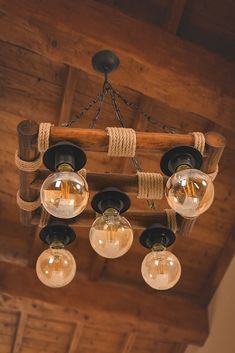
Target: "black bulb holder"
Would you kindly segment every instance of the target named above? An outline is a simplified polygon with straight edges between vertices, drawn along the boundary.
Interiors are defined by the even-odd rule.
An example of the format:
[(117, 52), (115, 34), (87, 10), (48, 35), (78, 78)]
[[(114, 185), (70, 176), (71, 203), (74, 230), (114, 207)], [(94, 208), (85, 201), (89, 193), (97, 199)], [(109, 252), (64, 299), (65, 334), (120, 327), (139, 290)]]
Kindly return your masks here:
[(51, 171), (55, 172), (61, 164), (68, 164), (72, 167), (74, 171), (78, 171), (85, 166), (87, 160), (85, 152), (75, 144), (65, 141), (56, 144), (52, 146), (44, 153), (43, 160), (45, 166)]
[(107, 75), (108, 74), (117, 69), (120, 63), (120, 61), (116, 54), (111, 51), (107, 50), (103, 50), (98, 52), (92, 57), (92, 65), (95, 71), (102, 73)]
[(49, 224), (41, 230), (39, 236), (42, 241), (48, 245), (51, 245), (53, 242), (58, 241), (64, 244), (65, 245), (67, 245), (74, 241), (76, 237), (76, 235), (72, 228), (69, 227), (66, 223), (58, 221), (56, 221)]
[(107, 209), (112, 208), (116, 209), (119, 213), (122, 213), (128, 210), (130, 206), (130, 200), (128, 196), (117, 188), (113, 187), (108, 187), (94, 195), (94, 196), (91, 202), (91, 205), (95, 212), (103, 214)]
[(141, 245), (149, 249), (152, 249), (155, 244), (161, 244), (165, 247), (168, 247), (174, 243), (176, 238), (174, 233), (171, 229), (164, 226), (160, 224), (154, 224), (149, 227), (143, 231), (139, 238), (139, 241)]
[(177, 146), (167, 151), (162, 157), (160, 162), (160, 166), (162, 171), (165, 175), (170, 176), (175, 173), (178, 167), (182, 165), (186, 165), (190, 167), (188, 168), (195, 169), (200, 169), (202, 164), (202, 156), (200, 152), (196, 149), (190, 146)]

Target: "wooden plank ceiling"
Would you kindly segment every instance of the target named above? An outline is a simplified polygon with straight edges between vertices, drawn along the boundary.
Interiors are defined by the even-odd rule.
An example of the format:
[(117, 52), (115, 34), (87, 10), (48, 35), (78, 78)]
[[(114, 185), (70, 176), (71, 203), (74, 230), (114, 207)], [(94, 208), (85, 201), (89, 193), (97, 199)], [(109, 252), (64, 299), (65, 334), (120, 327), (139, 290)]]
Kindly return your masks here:
[[(16, 0), (0, 0), (0, 163), (1, 167), (0, 204), (0, 353), (113, 353), (179, 353), (184, 351), (188, 343), (203, 344), (208, 334), (207, 306), (225, 271), (234, 253), (234, 137), (235, 89), (233, 81), (235, 76), (234, 52), (235, 22), (232, 16), (235, 4), (230, 1), (177, 0), (113, 1), (109, 0), (97, 1), (39, 1), (21, 0), (21, 7)], [(33, 119), (40, 123), (46, 121), (59, 125), (74, 115), (102, 89), (102, 78), (93, 73), (90, 61), (94, 52), (103, 48), (115, 49), (121, 60), (120, 69), (110, 78), (114, 86), (124, 95), (152, 115), (156, 120), (185, 132), (216, 130), (226, 135), (227, 145), (220, 166), (220, 172), (215, 182), (216, 196), (212, 208), (199, 218), (190, 237), (177, 239), (174, 252), (182, 264), (182, 279), (172, 290), (162, 293), (153, 290), (145, 285), (140, 275), (140, 264), (146, 252), (138, 243), (139, 230), (135, 230), (135, 241), (129, 253), (119, 259), (106, 261), (95, 255), (88, 242), (88, 228), (84, 227), (77, 229), (78, 240), (69, 247), (78, 264), (78, 272), (74, 281), (67, 287), (57, 290), (47, 288), (40, 284), (36, 277), (34, 268), (37, 257), (44, 248), (38, 239), (38, 228), (26, 228), (19, 224), (19, 214), (15, 200), (18, 184), (17, 170), (14, 164), (14, 156), (17, 145), (16, 126), (23, 119)], [(130, 160), (109, 158), (103, 153), (88, 152), (87, 171), (122, 173), (135, 173)], [(154, 122), (149, 122), (128, 108), (121, 106), (126, 125), (140, 131), (158, 131)], [(111, 105), (107, 100), (97, 125), (98, 129), (117, 125)], [(144, 171), (158, 171), (160, 154), (144, 155), (138, 155)], [(131, 212), (152, 213), (145, 202), (132, 198)], [(88, 127), (94, 113), (94, 109), (76, 124), (80, 127)], [(214, 52), (210, 52), (183, 39), (192, 41)], [(157, 203), (158, 209), (165, 209), (166, 203)]]

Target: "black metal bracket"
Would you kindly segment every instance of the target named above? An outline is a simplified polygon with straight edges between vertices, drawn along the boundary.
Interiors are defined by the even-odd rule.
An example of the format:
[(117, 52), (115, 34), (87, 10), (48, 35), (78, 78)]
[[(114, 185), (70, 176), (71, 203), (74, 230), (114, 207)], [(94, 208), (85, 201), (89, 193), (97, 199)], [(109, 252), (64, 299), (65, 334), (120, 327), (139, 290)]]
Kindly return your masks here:
[(43, 157), (43, 161), (45, 166), (50, 170), (52, 171), (56, 171), (59, 165), (64, 164), (70, 164), (74, 171), (78, 171), (85, 166), (87, 160), (85, 152), (75, 144), (65, 141), (56, 144), (50, 147), (45, 153)]
[(165, 153), (162, 157), (160, 162), (160, 166), (162, 171), (165, 175), (170, 176), (175, 173), (176, 169), (181, 165), (186, 165), (190, 167), (192, 169), (200, 169), (202, 164), (202, 156), (200, 152), (196, 149), (190, 146), (178, 146), (171, 149)]
[(91, 202), (91, 205), (94, 210), (98, 213), (102, 213), (109, 208), (113, 208), (117, 210), (119, 213), (123, 213), (129, 209), (131, 203), (129, 198), (125, 193), (121, 192), (118, 188), (112, 187), (108, 187), (99, 192), (95, 195), (94, 196)]
[(174, 243), (176, 238), (174, 233), (171, 229), (164, 226), (160, 224), (154, 224), (149, 227), (143, 231), (139, 238), (139, 241), (141, 245), (147, 248), (152, 249), (155, 244), (161, 244), (165, 247), (168, 247)]

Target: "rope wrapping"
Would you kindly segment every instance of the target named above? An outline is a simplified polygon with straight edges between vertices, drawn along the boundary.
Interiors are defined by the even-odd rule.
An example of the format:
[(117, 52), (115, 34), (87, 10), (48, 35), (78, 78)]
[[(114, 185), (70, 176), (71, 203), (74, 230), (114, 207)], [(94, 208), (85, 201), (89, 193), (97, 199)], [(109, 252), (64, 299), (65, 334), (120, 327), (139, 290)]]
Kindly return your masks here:
[(80, 174), (84, 179), (86, 179), (87, 171), (85, 168), (83, 168), (76, 173)]
[(178, 228), (176, 216), (176, 212), (172, 209), (166, 209), (165, 211), (167, 216), (167, 220), (168, 226), (174, 233), (176, 233)]
[(44, 153), (49, 147), (50, 129), (53, 124), (49, 123), (40, 123), (39, 127), (38, 140), (38, 148), (39, 152)]
[(138, 182), (138, 193), (137, 198), (142, 199), (154, 200), (155, 199), (161, 199), (163, 198), (164, 190), (164, 181), (163, 176), (159, 173), (155, 173), (137, 172)]
[(16, 150), (15, 155), (15, 164), (19, 170), (27, 172), (33, 172), (39, 169), (42, 163), (42, 157), (40, 153), (38, 157), (38, 158), (33, 161), (25, 161), (21, 159), (18, 155), (18, 150)]
[(193, 132), (192, 134), (194, 137), (194, 148), (196, 148), (202, 155), (203, 157), (205, 146), (205, 137), (203, 133), (199, 132)]
[(19, 207), (21, 209), (25, 211), (31, 212), (35, 210), (39, 207), (41, 206), (41, 201), (40, 197), (34, 201), (26, 201), (21, 198), (18, 190), (16, 200)]
[(119, 157), (133, 157), (135, 156), (136, 146), (136, 135), (135, 130), (128, 128), (107, 127), (106, 130), (109, 137), (108, 156)]

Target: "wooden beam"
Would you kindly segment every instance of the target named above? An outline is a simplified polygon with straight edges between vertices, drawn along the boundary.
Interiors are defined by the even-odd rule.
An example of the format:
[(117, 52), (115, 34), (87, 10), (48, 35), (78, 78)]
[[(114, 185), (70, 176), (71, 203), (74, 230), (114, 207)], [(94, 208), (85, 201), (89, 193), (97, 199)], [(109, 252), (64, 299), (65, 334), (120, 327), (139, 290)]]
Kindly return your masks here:
[(168, 13), (166, 19), (165, 27), (167, 31), (173, 34), (177, 34), (177, 30), (178, 30), (181, 19), (187, 2), (187, 0), (173, 0), (172, 4), (170, 4)]
[(57, 125), (61, 125), (61, 124), (69, 121), (71, 117), (71, 113), (72, 105), (76, 88), (78, 76), (78, 71), (77, 69), (70, 66), (68, 66), (67, 69), (67, 75), (65, 84), (64, 89), (61, 105), (59, 118), (57, 122)]
[[(32, 161), (38, 158), (39, 154), (37, 144), (38, 131), (39, 125), (34, 121), (28, 120), (24, 120), (19, 123), (17, 127), (19, 148), (18, 154), (21, 159), (25, 161)], [(30, 189), (30, 185), (36, 177), (36, 172), (26, 172), (20, 170), (19, 173), (20, 179), (19, 196), (25, 201), (33, 201), (37, 199), (39, 195), (39, 191), (34, 189)], [(33, 216), (33, 212), (23, 211), (25, 210), (20, 209), (20, 220), (22, 224), (29, 225)]]
[(83, 325), (79, 324), (76, 324), (72, 339), (71, 340), (70, 346), (68, 352), (66, 353), (77, 353), (79, 348), (79, 344), (83, 329)]
[(134, 344), (136, 337), (136, 332), (132, 332), (126, 335), (126, 339), (124, 343), (123, 347), (121, 351), (121, 353), (130, 353)]
[[(86, 179), (88, 183), (89, 187), (93, 192), (97, 192), (101, 190), (106, 187), (114, 186), (127, 193), (130, 195), (134, 195), (137, 196), (138, 190), (138, 178), (136, 174), (130, 174), (108, 173), (101, 173), (87, 172)], [(42, 184), (45, 179), (51, 173), (47, 170), (39, 171), (35, 180), (31, 183), (30, 187), (37, 190), (40, 189)], [(164, 183), (165, 185), (169, 177), (164, 177)]]
[(95, 75), (91, 65), (91, 55), (101, 49), (107, 49), (114, 50), (120, 57), (122, 64), (117, 72), (112, 75), (113, 82), (136, 90), (183, 112), (192, 112), (230, 129), (234, 128), (235, 87), (232, 79), (235, 75), (235, 65), (214, 54), (180, 39), (153, 25), (142, 22), (101, 3), (93, 0), (76, 1), (56, 0), (49, 1), (22, 0), (19, 8), (17, 0), (1, 0), (0, 40), (21, 46), (55, 61), (65, 63)]
[[(129, 325), (129, 332), (132, 329), (146, 335), (153, 335), (161, 341), (182, 342), (201, 344), (205, 341), (208, 333), (208, 329), (207, 310), (189, 299), (166, 295), (160, 293), (155, 291), (146, 291), (143, 287), (142, 289), (102, 281), (94, 282), (89, 281), (80, 274), (69, 285), (56, 291), (41, 284), (35, 274), (35, 270), (18, 266), (11, 264), (0, 263), (0, 289), (1, 293), (7, 293), (14, 296), (30, 298), (32, 300), (40, 300), (67, 308), (76, 309), (80, 316), (92, 321), (98, 320), (101, 325), (109, 323), (110, 329), (119, 327), (125, 330)], [(193, 320), (188, 320), (189, 317), (193, 317)]]
[[(135, 212), (129, 211), (126, 215), (126, 216), (131, 224), (133, 229), (137, 229), (142, 230), (154, 223), (160, 223), (166, 226), (167, 226), (167, 219), (166, 212), (145, 212), (141, 211), (139, 212)], [(86, 211), (85, 211), (76, 218), (76, 223), (74, 220), (71, 222), (71, 226), (80, 228), (86, 228), (86, 227), (90, 228), (92, 223), (94, 222), (94, 211), (90, 211), (88, 210)], [(35, 216), (33, 219), (33, 223), (34, 225), (38, 224), (39, 220), (39, 216)]]
[(27, 321), (28, 316), (27, 313), (23, 312), (22, 311), (19, 315), (19, 319), (18, 323), (15, 337), (14, 341), (13, 350), (12, 348), (12, 353), (19, 353), (21, 349), (21, 346)]
[[(86, 150), (99, 152), (103, 151), (108, 152), (108, 147), (109, 139), (106, 131), (97, 129), (66, 128), (62, 127), (55, 127), (51, 126), (50, 141), (51, 144), (64, 140), (68, 140), (71, 142), (77, 143), (78, 145)], [(151, 152), (168, 149), (177, 145), (194, 145), (194, 139), (193, 135), (189, 134), (172, 134), (166, 133), (144, 132), (136, 132), (136, 151), (147, 152)]]

